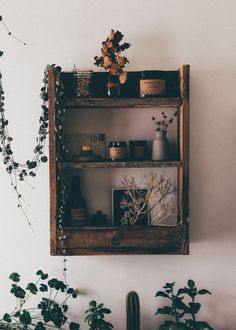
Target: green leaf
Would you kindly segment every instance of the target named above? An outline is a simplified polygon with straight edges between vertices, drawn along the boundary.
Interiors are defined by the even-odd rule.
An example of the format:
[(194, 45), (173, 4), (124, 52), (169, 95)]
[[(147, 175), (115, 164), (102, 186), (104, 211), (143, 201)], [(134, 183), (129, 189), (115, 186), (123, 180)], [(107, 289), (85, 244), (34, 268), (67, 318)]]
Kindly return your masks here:
[(178, 297), (176, 295), (173, 300), (173, 304), (175, 308), (182, 310), (187, 313), (189, 312), (189, 308), (186, 304), (181, 301), (183, 300)]
[(98, 309), (102, 308), (104, 304), (102, 303), (100, 303), (97, 307)]
[(161, 308), (158, 308), (155, 315), (161, 314), (168, 315), (172, 315), (173, 308), (172, 310), (172, 308), (168, 306), (165, 306)]
[(46, 328), (43, 323), (39, 321), (36, 325), (35, 330), (46, 330)]
[(5, 313), (3, 317), (3, 320), (8, 323), (11, 323), (12, 321), (10, 315), (7, 313)]
[(211, 292), (206, 289), (202, 289), (198, 291), (198, 294), (202, 295), (207, 294), (211, 295)]
[(20, 280), (20, 275), (18, 273), (14, 272), (10, 274), (9, 279), (13, 281), (14, 282), (19, 282)]
[(68, 288), (67, 292), (68, 294), (72, 294), (74, 291), (74, 289), (72, 288)]
[(190, 302), (189, 304), (191, 312), (195, 314), (197, 314), (201, 307), (201, 304), (199, 303), (194, 303)]
[(21, 316), (20, 317), (21, 324), (22, 322), (24, 325), (28, 325), (31, 324), (31, 317), (29, 312), (24, 310)]
[(36, 275), (39, 275), (42, 280), (44, 280), (48, 278), (48, 274), (44, 273), (42, 270), (38, 270), (36, 273)]
[(174, 287), (175, 283), (176, 282), (171, 282), (173, 283), (166, 283), (165, 286), (162, 287), (165, 289), (172, 289)]
[(69, 329), (72, 330), (79, 330), (80, 329), (80, 325), (78, 324), (79, 323), (71, 322), (69, 326)]
[(68, 305), (64, 304), (63, 306), (62, 304), (62, 308), (65, 314), (68, 310)]
[(74, 298), (74, 299), (78, 297), (76, 296), (78, 296), (76, 292), (74, 291), (72, 294), (72, 298)]
[(37, 294), (38, 290), (37, 286), (33, 283), (28, 283), (27, 288), (26, 286), (26, 290), (28, 290), (33, 294)]
[(107, 308), (104, 308), (100, 309), (101, 312), (105, 314), (110, 314), (111, 312), (111, 310)]
[(188, 283), (188, 287), (191, 289), (194, 289), (195, 287), (195, 282), (194, 281), (190, 279), (189, 281), (188, 279), (187, 285)]
[(156, 297), (162, 297), (169, 298), (170, 299), (169, 295), (166, 293), (162, 291), (158, 291), (155, 296)]
[(48, 286), (44, 284), (40, 284), (40, 286), (39, 290), (42, 292), (47, 292), (48, 290)]
[(24, 299), (26, 294), (26, 292), (20, 287), (15, 284), (12, 284), (12, 287), (10, 291), (16, 298)]
[(93, 300), (89, 302), (89, 307), (96, 307), (97, 304), (95, 300)]
[(177, 293), (177, 296), (184, 294), (186, 294), (186, 289), (184, 288), (180, 288)]

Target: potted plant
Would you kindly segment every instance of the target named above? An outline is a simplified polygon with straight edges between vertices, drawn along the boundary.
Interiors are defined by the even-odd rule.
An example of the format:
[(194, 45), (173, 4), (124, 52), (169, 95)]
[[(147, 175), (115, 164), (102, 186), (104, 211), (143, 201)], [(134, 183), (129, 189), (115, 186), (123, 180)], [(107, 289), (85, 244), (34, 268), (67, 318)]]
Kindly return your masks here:
[[(77, 292), (72, 288), (67, 286), (64, 282), (57, 279), (56, 278), (48, 279), (48, 274), (45, 274), (41, 269), (36, 272), (37, 278), (35, 282), (30, 282), (23, 288), (20, 284), (20, 275), (17, 273), (12, 273), (9, 277), (12, 283), (10, 292), (16, 297), (16, 305), (12, 312), (6, 312), (0, 320), (0, 329), (9, 330), (45, 330), (49, 327), (55, 329), (62, 329), (79, 330), (80, 326), (77, 322), (68, 322), (67, 312), (69, 308), (68, 303), (69, 298), (77, 298)], [(35, 304), (29, 306), (29, 301), (35, 296), (40, 296), (40, 300)], [(63, 295), (63, 299), (59, 299)]]
[(152, 119), (156, 127), (156, 134), (155, 138), (153, 142), (152, 151), (152, 160), (168, 160), (169, 158), (169, 143), (167, 137), (167, 132), (168, 128), (173, 122), (178, 113), (179, 112), (175, 111), (172, 117), (168, 118), (166, 114), (164, 112), (160, 112), (162, 116), (161, 119), (156, 119), (156, 117), (152, 117)]
[(155, 315), (167, 315), (171, 316), (175, 320), (168, 320), (159, 326), (159, 330), (204, 330), (206, 329), (211, 330), (215, 330), (206, 322), (197, 320), (196, 316), (200, 309), (202, 305), (198, 302), (196, 302), (196, 297), (200, 295), (211, 294), (208, 290), (204, 289), (197, 289), (194, 281), (190, 279), (187, 283), (186, 287), (178, 289), (177, 293), (174, 292), (175, 283), (166, 283), (164, 287), (164, 291), (159, 291), (156, 293), (156, 297), (163, 297), (169, 300), (170, 304), (169, 305), (158, 308)]
[(85, 322), (87, 322), (89, 326), (89, 330), (111, 330), (113, 327), (113, 325), (105, 320), (105, 314), (110, 314), (111, 310), (107, 308), (104, 307), (103, 303), (97, 304), (96, 300), (93, 300), (89, 302), (89, 307), (86, 311), (85, 313), (87, 314), (85, 320)]

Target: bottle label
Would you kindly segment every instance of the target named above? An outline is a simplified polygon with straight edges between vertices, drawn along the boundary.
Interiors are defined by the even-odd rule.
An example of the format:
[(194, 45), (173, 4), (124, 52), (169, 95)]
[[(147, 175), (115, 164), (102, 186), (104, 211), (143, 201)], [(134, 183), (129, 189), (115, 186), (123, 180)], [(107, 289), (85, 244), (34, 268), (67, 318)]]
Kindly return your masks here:
[(165, 94), (166, 83), (165, 80), (155, 79), (141, 79), (140, 82), (140, 94), (143, 95), (161, 95)]
[(86, 221), (86, 210), (85, 208), (81, 208), (79, 209), (71, 209), (71, 225), (74, 226), (80, 226), (85, 225)]
[(109, 159), (114, 160), (121, 160), (126, 159), (126, 150), (128, 150), (124, 147), (110, 147), (109, 150)]
[(142, 146), (134, 146), (134, 157), (137, 159), (143, 159), (145, 158), (146, 148)]

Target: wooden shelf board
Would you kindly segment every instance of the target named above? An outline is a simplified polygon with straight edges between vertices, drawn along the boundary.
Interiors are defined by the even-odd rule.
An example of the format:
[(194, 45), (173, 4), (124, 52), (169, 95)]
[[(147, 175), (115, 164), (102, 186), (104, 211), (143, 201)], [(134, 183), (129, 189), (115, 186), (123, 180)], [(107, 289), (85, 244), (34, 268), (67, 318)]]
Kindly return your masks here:
[(167, 97), (163, 98), (159, 98), (74, 98), (66, 99), (64, 104), (65, 108), (142, 108), (163, 107), (179, 107), (181, 104), (181, 97)]
[[(189, 254), (186, 252), (182, 251), (182, 240), (188, 232), (188, 227), (179, 224), (172, 227), (161, 226), (143, 227), (139, 226), (123, 227), (94, 227), (64, 228), (63, 232), (66, 237), (65, 242), (66, 255), (81, 255), (124, 254)], [(63, 254), (59, 248), (57, 255)]]
[(180, 161), (127, 161), (119, 162), (103, 161), (101, 162), (62, 162), (58, 164), (61, 169), (89, 169), (89, 168), (93, 169), (98, 168), (96, 169), (103, 168), (140, 168), (161, 167), (182, 167), (184, 162)]

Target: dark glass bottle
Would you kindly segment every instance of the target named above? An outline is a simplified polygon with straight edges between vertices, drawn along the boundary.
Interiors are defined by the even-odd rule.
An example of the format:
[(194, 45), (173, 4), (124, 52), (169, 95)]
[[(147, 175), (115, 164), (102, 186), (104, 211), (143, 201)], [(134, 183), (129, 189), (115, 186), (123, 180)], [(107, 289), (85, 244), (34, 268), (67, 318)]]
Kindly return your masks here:
[(71, 183), (70, 204), (70, 225), (73, 226), (82, 226), (86, 224), (86, 202), (81, 193), (80, 178), (79, 176), (73, 176), (72, 179)]

